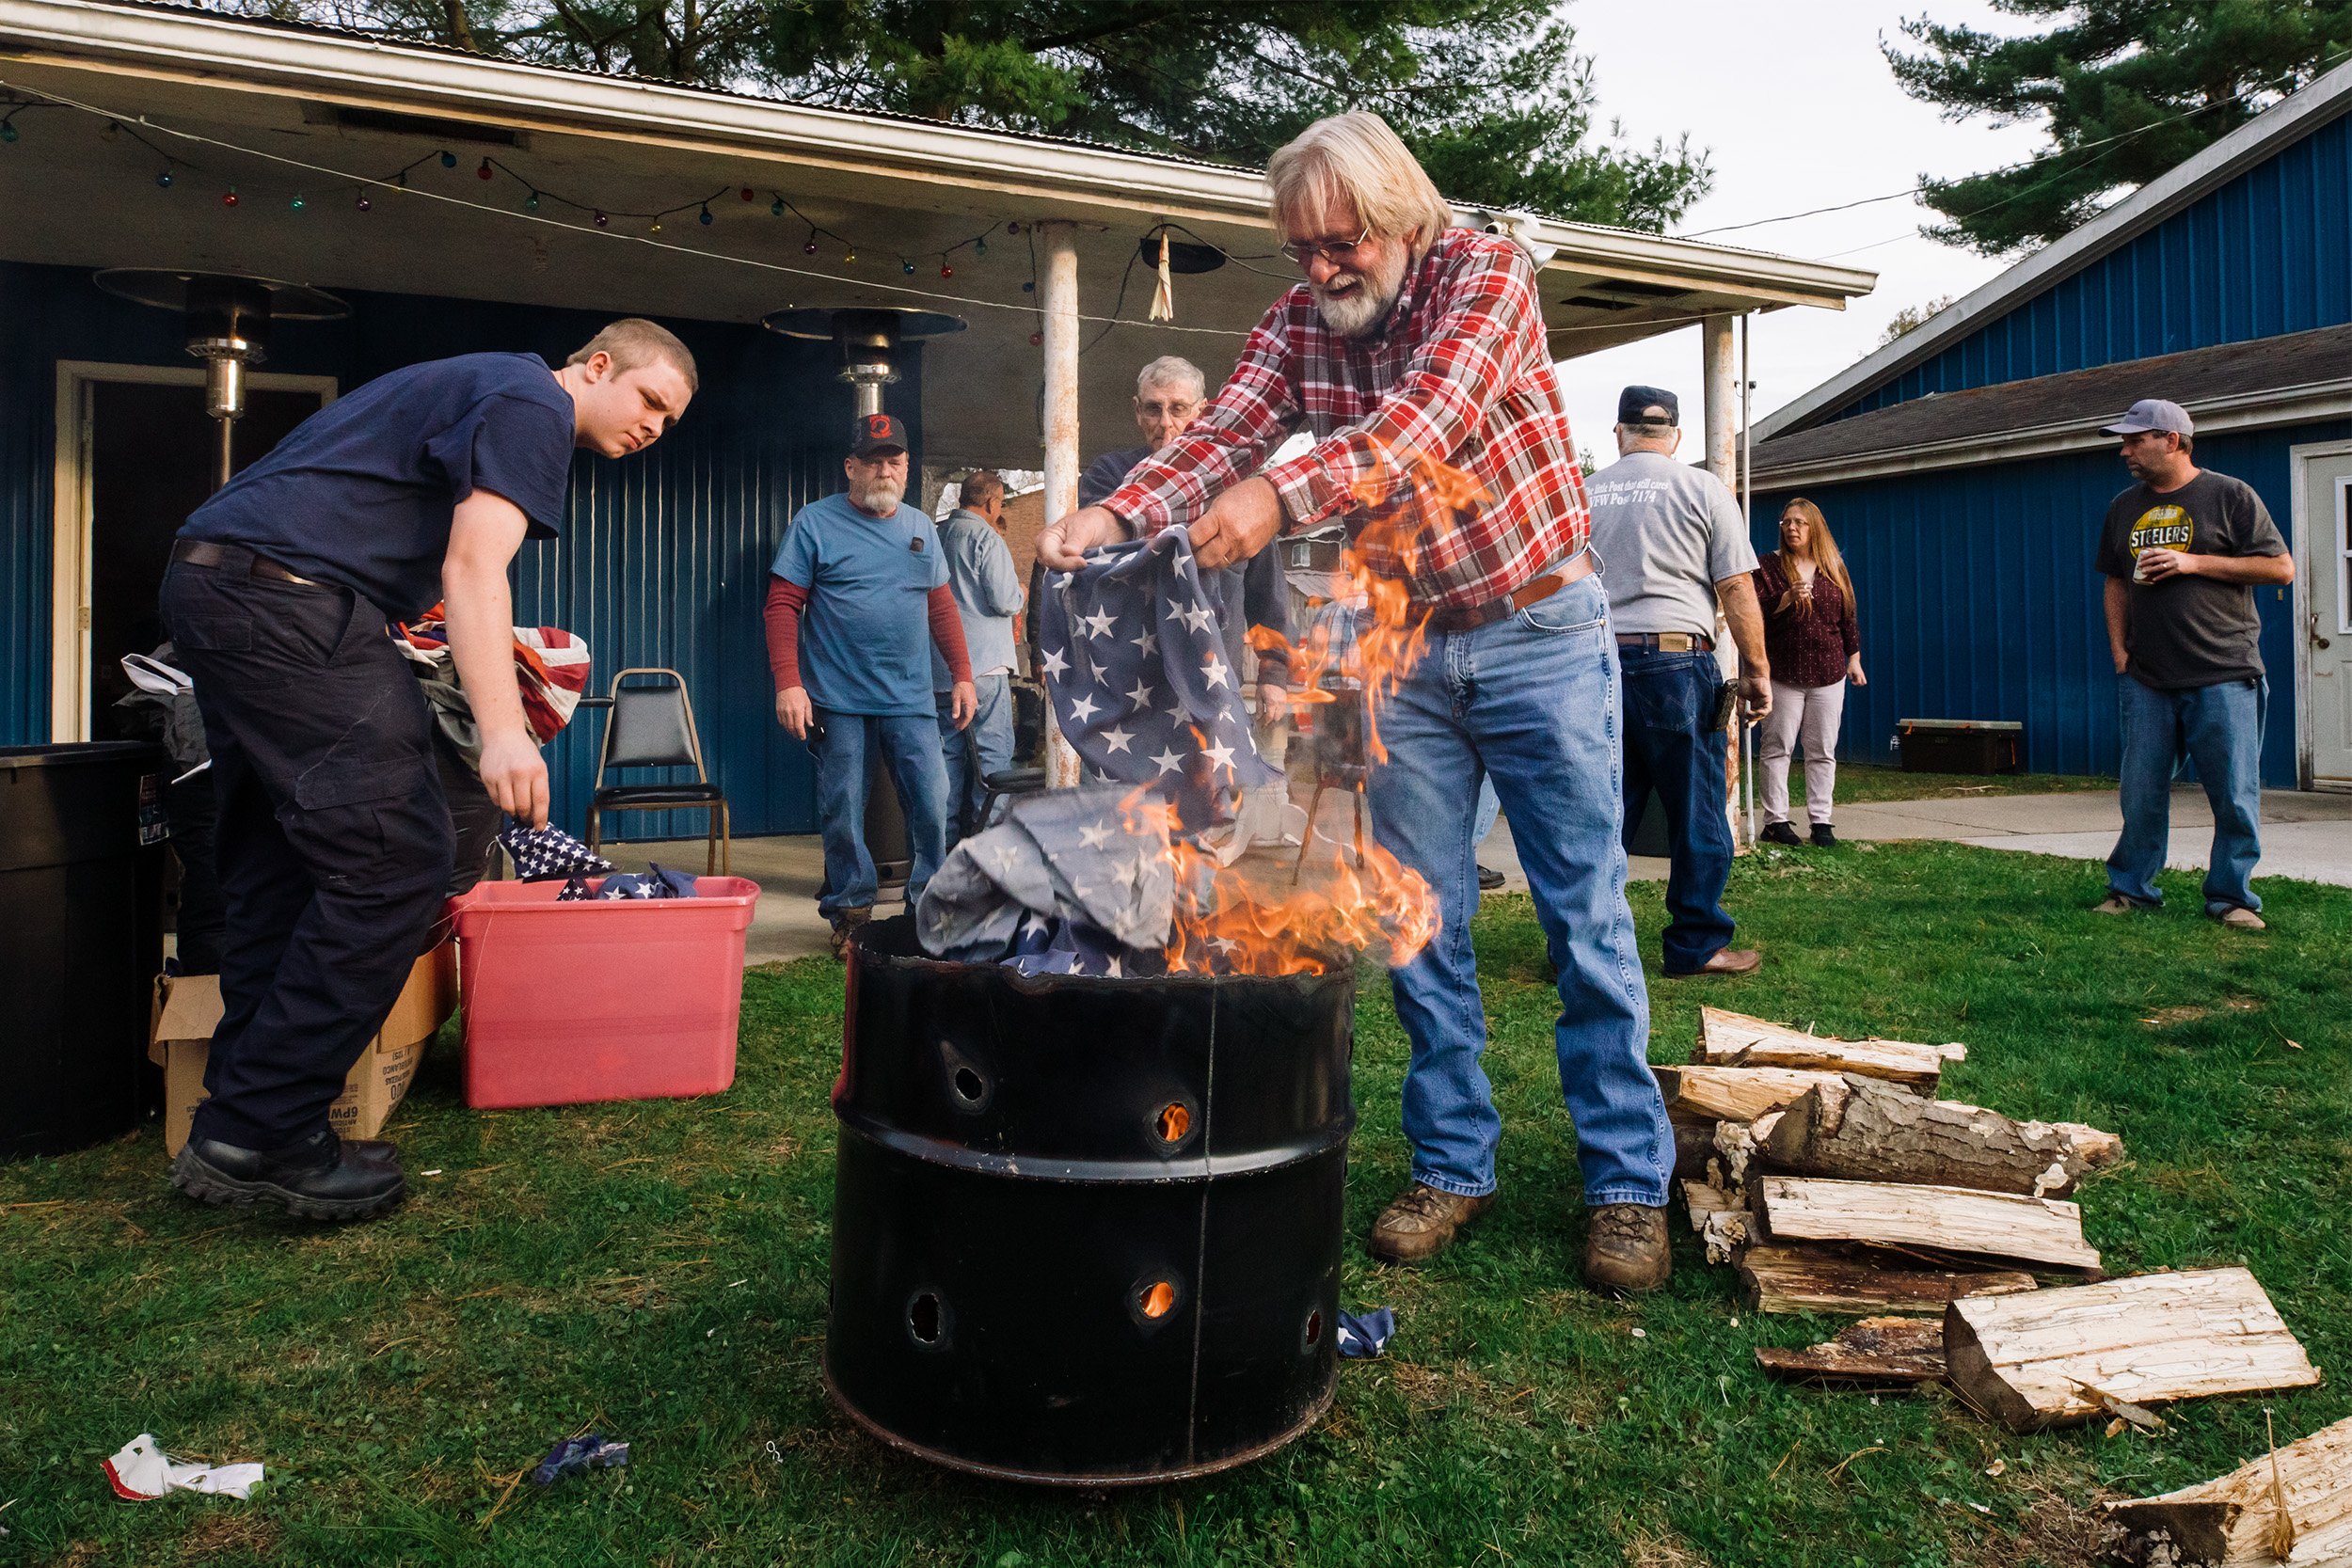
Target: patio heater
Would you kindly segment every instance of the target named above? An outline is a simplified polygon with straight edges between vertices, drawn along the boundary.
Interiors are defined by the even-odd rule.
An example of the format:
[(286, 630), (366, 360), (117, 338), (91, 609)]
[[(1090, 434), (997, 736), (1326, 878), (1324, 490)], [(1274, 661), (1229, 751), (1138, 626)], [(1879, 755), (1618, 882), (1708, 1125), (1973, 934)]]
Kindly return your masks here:
[(100, 271), (93, 281), (106, 292), (138, 303), (182, 313), (189, 354), (206, 363), (206, 414), (218, 423), (218, 442), (212, 486), (217, 492), (233, 474), (234, 422), (246, 412), (246, 367), (263, 360), (274, 321), (331, 321), (348, 316), (350, 307), (337, 296), (301, 285), (247, 276), (125, 268)]
[(882, 412), (882, 388), (900, 379), (896, 358), (903, 343), (963, 331), (963, 320), (942, 313), (879, 308), (787, 309), (765, 315), (761, 324), (770, 330), (789, 338), (834, 342), (839, 365), (836, 378), (851, 385), (857, 417)]

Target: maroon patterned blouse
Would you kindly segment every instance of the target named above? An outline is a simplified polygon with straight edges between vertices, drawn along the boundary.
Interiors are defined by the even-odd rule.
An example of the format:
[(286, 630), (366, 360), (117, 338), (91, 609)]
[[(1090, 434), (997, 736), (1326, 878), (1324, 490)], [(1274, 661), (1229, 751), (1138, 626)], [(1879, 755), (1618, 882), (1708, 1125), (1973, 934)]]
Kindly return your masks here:
[(1780, 551), (1763, 557), (1753, 576), (1764, 620), (1767, 657), (1774, 682), (1811, 689), (1844, 682), (1849, 657), (1859, 653), (1858, 626), (1851, 602), (1828, 572), (1816, 572), (1808, 604), (1801, 598), (1789, 609), (1781, 605), (1789, 595), (1793, 569), (1786, 564)]

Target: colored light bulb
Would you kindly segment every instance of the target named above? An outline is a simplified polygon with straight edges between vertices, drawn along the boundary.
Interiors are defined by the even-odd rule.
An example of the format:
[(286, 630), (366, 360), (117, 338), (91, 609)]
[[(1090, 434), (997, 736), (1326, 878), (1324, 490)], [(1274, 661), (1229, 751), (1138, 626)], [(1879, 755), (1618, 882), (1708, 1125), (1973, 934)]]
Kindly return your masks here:
[(232, 185), (223, 194), (222, 200), (224, 206), (234, 208), (238, 203), (239, 198)]
[(12, 143), (17, 142), (20, 134), (12, 122), (0, 121), (0, 142)]
[(818, 244), (813, 235), (803, 245), (802, 248), (804, 254), (814, 256), (818, 252)]
[(940, 275), (943, 279), (953, 278), (954, 273), (952, 266), (943, 261), (940, 271)]
[(439, 162), (444, 168), (455, 168), (457, 162), (456, 156), (452, 152), (443, 150), (438, 155)]
[(658, 218), (651, 222), (648, 231), (649, 234), (658, 235), (662, 232), (662, 225)]
[(539, 210), (540, 204), (540, 194), (533, 190), (526, 198), (525, 207), (527, 211), (535, 212)]
[(358, 211), (364, 213), (372, 211), (372, 199), (364, 190), (358, 194), (355, 204)]
[(299, 194), (291, 198), (289, 205), (291, 210), (296, 212), (304, 211), (306, 204), (305, 198)]
[(975, 239), (974, 245), (976, 256), (985, 258), (987, 254), (987, 245), (985, 237)]
[(594, 223), (597, 228), (609, 228), (610, 220), (609, 215), (601, 211), (596, 211), (594, 214)]
[(910, 260), (902, 260), (902, 271), (905, 275), (912, 276), (915, 270), (915, 264)]
[(748, 203), (755, 199), (755, 190), (749, 186), (743, 186), (739, 190), (740, 199)]
[(785, 209), (784, 204), (780, 198), (771, 203), (770, 212), (771, 216), (780, 217), (784, 214)]
[(700, 210), (698, 220), (701, 225), (708, 226), (714, 222), (713, 215), (706, 204)]
[(494, 172), (490, 160), (485, 156), (481, 162), (476, 171), (478, 179), (486, 182), (494, 178)]
[(174, 176), (170, 170), (167, 169), (158, 173), (156, 177), (156, 184), (162, 188), (170, 188), (174, 182)]

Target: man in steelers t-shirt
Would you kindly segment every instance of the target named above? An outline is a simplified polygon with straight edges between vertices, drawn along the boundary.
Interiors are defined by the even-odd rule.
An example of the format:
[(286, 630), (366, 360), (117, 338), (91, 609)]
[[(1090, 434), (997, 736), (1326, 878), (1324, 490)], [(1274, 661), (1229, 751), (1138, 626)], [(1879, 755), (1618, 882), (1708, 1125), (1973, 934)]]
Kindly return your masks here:
[(2295, 571), (2285, 543), (2255, 491), (2243, 481), (2195, 467), (2191, 420), (2175, 403), (2144, 399), (2103, 432), (2122, 437), (2121, 456), (2137, 483), (2108, 507), (2095, 563), (2105, 578), (2105, 617), (2120, 689), (2122, 833), (2108, 860), (2110, 892), (2097, 910), (2117, 915), (2161, 903), (2154, 879), (2166, 861), (2171, 784), (2184, 756), (2194, 761), (2214, 815), (2214, 836), (2203, 893), (2207, 915), (2234, 929), (2263, 929), (2249, 879), (2259, 859), (2259, 765), (2267, 693), (2254, 587), (2290, 583)]
[(537, 826), (548, 816), (548, 770), (525, 721), (514, 668), (509, 564), (525, 538), (560, 534), (574, 449), (619, 458), (653, 444), (684, 410), (697, 385), (692, 356), (675, 337), (648, 320), (615, 321), (556, 370), (531, 354), (478, 353), (394, 370), (327, 404), (194, 512), (176, 538), (159, 603), (201, 710), (219, 810), (215, 854), (228, 916), (219, 978), (225, 1012), (210, 1045), (203, 1101), (170, 1177), (189, 1196), (214, 1204), (267, 1204), (311, 1220), (358, 1220), (388, 1212), (405, 1195), (405, 1177), (391, 1143), (340, 1140), (327, 1117), (350, 1068), (396, 999), (448, 887), (453, 845), (421, 688), (386, 631), (444, 602), (451, 650), (483, 738), (481, 782), (501, 810)]

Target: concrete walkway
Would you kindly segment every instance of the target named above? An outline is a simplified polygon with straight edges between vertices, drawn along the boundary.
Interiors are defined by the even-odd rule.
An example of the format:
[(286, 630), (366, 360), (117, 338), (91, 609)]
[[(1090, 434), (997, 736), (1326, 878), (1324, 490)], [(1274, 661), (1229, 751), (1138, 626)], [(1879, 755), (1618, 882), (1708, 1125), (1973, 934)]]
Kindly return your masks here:
[[(2106, 791), (1999, 797), (1950, 797), (1937, 800), (1840, 805), (1835, 824), (1840, 837), (1866, 840), (1937, 839), (1995, 848), (2103, 862), (2111, 850), (2122, 824), (2116, 796)], [(2256, 873), (2352, 887), (2352, 794), (2265, 790), (2261, 800), (2263, 856)], [(2213, 818), (2201, 788), (2188, 784), (2173, 791), (2167, 864), (2173, 869), (2202, 869), (2208, 864)]]
[[(1875, 841), (1928, 839), (2103, 862), (2122, 826), (2116, 797), (2106, 791), (2020, 796), (1972, 796), (1838, 806), (1835, 824), (1841, 838)], [(828, 952), (828, 925), (816, 911), (816, 894), (822, 878), (821, 848), (815, 835), (741, 839), (733, 844), (732, 870), (759, 882), (763, 891), (747, 941), (746, 962), (762, 964)], [(2257, 873), (2352, 887), (2352, 794), (2266, 791), (2263, 799), (2263, 858)], [(2174, 791), (2168, 864), (2177, 869), (2201, 869), (2208, 863), (2212, 816), (2201, 790), (2192, 785)], [(702, 840), (613, 846), (612, 858), (624, 869), (642, 870), (648, 860), (699, 874), (705, 863)], [(1505, 820), (1480, 850), (1479, 862), (1503, 874), (1505, 892), (1524, 893), (1528, 885)], [(1344, 797), (1327, 796), (1320, 827), (1343, 842), (1349, 832)], [(1631, 880), (1663, 880), (1669, 868), (1665, 859), (1636, 856), (1629, 863)], [(901, 906), (886, 903), (877, 912), (894, 914)]]

